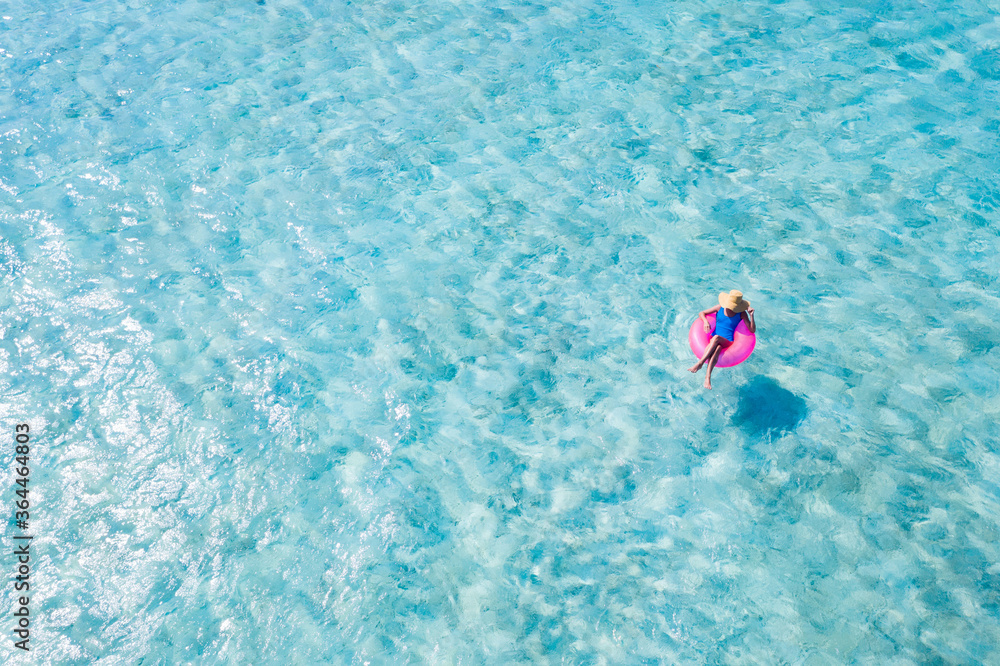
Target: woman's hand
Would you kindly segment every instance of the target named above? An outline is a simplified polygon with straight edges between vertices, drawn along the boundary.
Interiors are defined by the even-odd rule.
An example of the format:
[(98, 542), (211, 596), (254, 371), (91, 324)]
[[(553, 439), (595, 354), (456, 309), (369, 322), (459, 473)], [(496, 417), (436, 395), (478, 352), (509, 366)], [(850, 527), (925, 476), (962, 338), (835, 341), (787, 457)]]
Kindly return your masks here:
[(706, 320), (704, 322), (704, 329), (706, 333), (710, 333), (711, 331), (711, 327), (710, 323)]
[(747, 311), (746, 311), (748, 315), (752, 317), (754, 313), (754, 309), (752, 307), (748, 307)]

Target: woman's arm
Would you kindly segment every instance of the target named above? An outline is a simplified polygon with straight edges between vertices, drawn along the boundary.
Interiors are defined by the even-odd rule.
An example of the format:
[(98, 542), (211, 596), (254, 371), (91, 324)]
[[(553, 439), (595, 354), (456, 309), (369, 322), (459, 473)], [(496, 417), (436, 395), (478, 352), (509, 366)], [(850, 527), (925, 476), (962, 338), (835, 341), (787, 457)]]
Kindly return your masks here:
[(756, 328), (754, 318), (754, 309), (750, 306), (743, 314), (743, 319), (746, 323), (751, 333), (755, 334)]
[(706, 315), (716, 313), (721, 309), (721, 305), (717, 305), (713, 307), (699, 312), (699, 317), (703, 323), (706, 332), (711, 332), (711, 325), (706, 316)]

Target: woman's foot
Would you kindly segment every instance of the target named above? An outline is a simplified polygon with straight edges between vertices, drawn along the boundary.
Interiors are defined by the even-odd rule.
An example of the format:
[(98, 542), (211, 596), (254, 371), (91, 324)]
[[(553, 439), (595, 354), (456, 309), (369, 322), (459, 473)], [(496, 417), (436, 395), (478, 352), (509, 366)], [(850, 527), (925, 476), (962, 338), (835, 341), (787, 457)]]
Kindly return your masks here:
[(689, 367), (689, 372), (696, 373), (700, 370), (703, 365), (704, 364), (699, 362), (690, 368)]
[(709, 376), (708, 378), (707, 376), (704, 385), (705, 389), (712, 389), (712, 387)]

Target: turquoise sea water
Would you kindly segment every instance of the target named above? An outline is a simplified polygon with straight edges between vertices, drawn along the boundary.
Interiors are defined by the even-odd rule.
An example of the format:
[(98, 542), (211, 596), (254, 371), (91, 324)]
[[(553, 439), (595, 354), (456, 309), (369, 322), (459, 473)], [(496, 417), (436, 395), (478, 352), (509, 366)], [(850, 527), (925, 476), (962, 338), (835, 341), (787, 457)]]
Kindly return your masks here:
[[(17, 655), (11, 644), (14, 558), (2, 558), (4, 660), (14, 663), (867, 664), (1000, 663), (1000, 376), (999, 183), (1000, 2), (498, 2), (197, 1), (163, 2), (8, 2), (0, 22), (0, 422), (9, 460), (15, 422), (32, 425), (33, 653)], [(741, 288), (757, 310), (759, 347), (746, 364), (717, 372), (712, 393), (690, 374), (686, 331), (695, 313), (730, 288)], [(13, 469), (5, 464), (2, 488), (6, 552), (13, 534)]]

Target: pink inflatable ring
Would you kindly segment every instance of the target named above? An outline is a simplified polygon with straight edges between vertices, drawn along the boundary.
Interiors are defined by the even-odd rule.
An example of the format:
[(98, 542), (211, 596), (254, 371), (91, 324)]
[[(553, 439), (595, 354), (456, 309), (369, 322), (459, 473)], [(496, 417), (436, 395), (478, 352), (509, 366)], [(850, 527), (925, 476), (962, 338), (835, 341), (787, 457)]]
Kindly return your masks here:
[[(756, 335), (750, 332), (745, 321), (741, 321), (735, 330), (733, 343), (722, 349), (716, 367), (733, 367), (745, 361), (753, 352), (756, 341)], [(696, 318), (689, 330), (689, 344), (696, 357), (700, 359), (704, 352), (712, 336), (704, 331), (704, 326), (700, 318)], [(710, 325), (710, 330), (714, 330), (716, 318), (716, 313), (706, 315)]]

